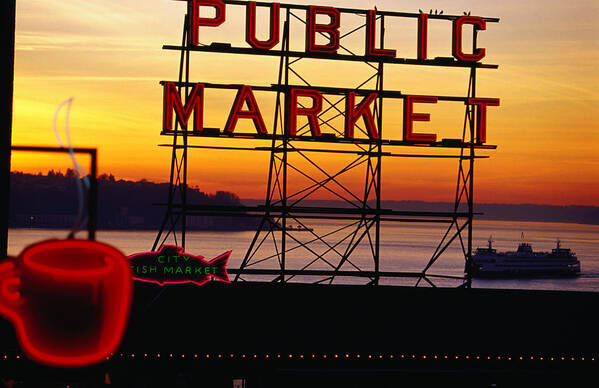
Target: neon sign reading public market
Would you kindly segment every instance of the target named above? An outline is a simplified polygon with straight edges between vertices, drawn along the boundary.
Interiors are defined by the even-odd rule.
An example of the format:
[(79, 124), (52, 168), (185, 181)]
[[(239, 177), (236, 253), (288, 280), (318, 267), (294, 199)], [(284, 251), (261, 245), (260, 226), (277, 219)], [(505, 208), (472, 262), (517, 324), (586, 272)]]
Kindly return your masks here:
[[(253, 53), (282, 56), (291, 55), (288, 51), (274, 49), (281, 40), (280, 21), (281, 7), (304, 8), (306, 13), (305, 26), (305, 51), (292, 55), (326, 59), (348, 59), (346, 55), (339, 54), (341, 34), (341, 14), (347, 10), (324, 6), (293, 6), (277, 3), (258, 3), (252, 1), (188, 0), (188, 31), (187, 46), (191, 49), (205, 49), (207, 45), (199, 45), (199, 29), (221, 26), (227, 18), (227, 4), (246, 5), (245, 40)], [(415, 104), (435, 104), (444, 99), (453, 100), (442, 96), (424, 95), (409, 95), (398, 93), (386, 93), (381, 90), (355, 90), (334, 88), (345, 95), (345, 118), (343, 139), (354, 140), (356, 124), (362, 119), (365, 127), (365, 133), (370, 140), (380, 140), (380, 129), (374, 119), (373, 104), (377, 98), (390, 97), (403, 99), (403, 142), (437, 142), (437, 134), (414, 132), (414, 121), (430, 121), (430, 114), (422, 112), (424, 107)], [(188, 133), (199, 135), (203, 134), (204, 90), (212, 85), (200, 82), (185, 85), (190, 91), (183, 100), (175, 82), (163, 81), (163, 132), (173, 131), (174, 120)], [(433, 64), (427, 53), (429, 19), (435, 16), (424, 13), (394, 13), (393, 16), (417, 18), (417, 58), (398, 58), (398, 49), (377, 47), (377, 41), (382, 40), (376, 25), (378, 16), (385, 13), (375, 10), (359, 11), (365, 18), (365, 41), (362, 59), (367, 62), (392, 63)], [(258, 90), (285, 91), (284, 120), (284, 136), (298, 136), (298, 117), (306, 117), (310, 133), (309, 138), (319, 138), (323, 136), (318, 117), (323, 110), (323, 97), (331, 88), (289, 86), (284, 89), (263, 88)], [(480, 62), (486, 55), (486, 48), (476, 47), (475, 41), (471, 50), (464, 50), (463, 38), (465, 26), (471, 26), (475, 32), (487, 30), (486, 18), (474, 16), (443, 16), (451, 21), (452, 58), (443, 58), (446, 66), (485, 67)], [(257, 136), (269, 136), (259, 105), (254, 95), (255, 86), (239, 85), (223, 130), (224, 134), (235, 137), (237, 124), (240, 119), (251, 119)], [(476, 142), (481, 144), (487, 141), (487, 107), (499, 106), (499, 98), (464, 97), (456, 99), (476, 108)], [(256, 34), (257, 16), (257, 6), (269, 7), (269, 39), (259, 39)], [(215, 9), (214, 15), (208, 17), (199, 15), (202, 7)], [(231, 52), (247, 53), (241, 48), (236, 51), (231, 48)], [(316, 36), (326, 36), (324, 44)], [(193, 131), (188, 130), (190, 119), (193, 125)], [(357, 95), (363, 96), (361, 101), (356, 104)], [(219, 43), (220, 47), (230, 45)]]

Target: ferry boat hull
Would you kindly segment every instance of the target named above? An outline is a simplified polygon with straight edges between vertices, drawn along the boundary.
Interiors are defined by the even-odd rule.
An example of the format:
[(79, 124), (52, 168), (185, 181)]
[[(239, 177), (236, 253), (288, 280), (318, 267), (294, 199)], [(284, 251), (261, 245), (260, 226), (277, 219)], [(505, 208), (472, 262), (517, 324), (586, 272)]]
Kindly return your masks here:
[(471, 273), (473, 278), (549, 278), (576, 277), (580, 275), (580, 270), (570, 269), (516, 269), (512, 268), (510, 269), (499, 269), (495, 270), (483, 269), (473, 269)]
[(520, 244), (517, 251), (513, 252), (497, 252), (491, 245), (491, 241), (488, 248), (478, 248), (472, 258), (472, 262), (470, 268), (470, 273), (473, 277), (484, 278), (506, 278), (529, 277), (574, 277), (580, 274), (581, 265), (578, 259), (569, 249), (561, 248), (558, 241), (557, 247), (550, 252), (534, 252), (529, 244), (525, 243)]

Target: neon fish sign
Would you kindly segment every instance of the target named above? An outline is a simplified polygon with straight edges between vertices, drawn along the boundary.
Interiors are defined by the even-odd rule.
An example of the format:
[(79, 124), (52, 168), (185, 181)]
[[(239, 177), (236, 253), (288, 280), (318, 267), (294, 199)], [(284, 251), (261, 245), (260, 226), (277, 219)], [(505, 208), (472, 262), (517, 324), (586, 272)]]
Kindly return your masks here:
[(230, 283), (226, 267), (230, 257), (231, 251), (226, 252), (209, 261), (205, 260), (203, 256), (196, 256), (185, 253), (183, 248), (177, 246), (167, 245), (163, 245), (159, 251), (148, 252), (136, 254), (129, 256), (129, 260), (133, 274), (133, 280), (155, 283), (160, 285), (171, 284), (193, 283), (198, 285), (202, 285), (212, 279), (218, 280), (226, 283)]

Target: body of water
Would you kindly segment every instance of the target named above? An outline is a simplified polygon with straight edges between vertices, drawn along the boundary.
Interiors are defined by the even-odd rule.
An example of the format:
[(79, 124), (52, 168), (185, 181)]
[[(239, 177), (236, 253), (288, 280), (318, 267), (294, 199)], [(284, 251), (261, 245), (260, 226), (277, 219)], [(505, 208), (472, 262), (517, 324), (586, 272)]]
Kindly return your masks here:
[[(576, 253), (581, 263), (581, 275), (573, 278), (495, 279), (473, 279), (473, 288), (535, 289), (540, 290), (599, 291), (599, 226), (561, 223), (494, 221), (477, 221), (474, 228), (474, 248), (486, 246), (490, 236), (493, 241), (493, 245), (498, 251), (515, 250), (522, 239), (531, 244), (535, 251), (550, 251), (560, 239), (562, 248), (570, 248)], [(381, 228), (380, 261), (380, 271), (420, 272), (426, 266), (442, 238), (447, 226), (426, 223), (384, 223)], [(322, 241), (309, 232), (291, 232), (292, 238), (287, 240), (286, 268), (330, 269), (338, 264), (342, 254), (351, 244), (353, 227), (344, 228), (344, 221), (320, 221), (316, 224), (310, 225), (319, 236), (325, 236)], [(233, 253), (228, 267), (238, 269), (256, 232), (222, 232), (192, 231), (187, 234), (186, 251), (195, 255), (201, 255), (209, 259), (229, 250)], [(115, 246), (126, 255), (149, 251), (156, 237), (157, 231), (98, 231), (97, 239)], [(431, 274), (463, 276), (464, 260), (460, 240), (456, 238), (427, 272)], [(36, 229), (10, 229), (9, 234), (9, 254), (16, 255), (28, 244), (48, 238), (65, 238), (68, 231)], [(277, 252), (280, 252), (280, 231), (264, 239), (251, 262), (253, 268), (279, 268)], [(374, 230), (370, 230), (351, 254), (350, 259), (340, 267), (344, 270), (373, 270), (372, 250), (367, 238), (374, 236)], [(381, 279), (381, 284), (415, 285), (416, 278), (390, 279)], [(362, 278), (337, 278), (334, 283), (363, 283), (368, 281)], [(454, 280), (434, 279), (435, 285), (452, 287), (458, 285)], [(311, 282), (314, 278), (296, 277), (292, 280)], [(77, 236), (84, 239), (87, 235), (83, 230)], [(166, 242), (174, 245), (175, 240), (171, 239)], [(355, 239), (366, 229), (362, 228)]]

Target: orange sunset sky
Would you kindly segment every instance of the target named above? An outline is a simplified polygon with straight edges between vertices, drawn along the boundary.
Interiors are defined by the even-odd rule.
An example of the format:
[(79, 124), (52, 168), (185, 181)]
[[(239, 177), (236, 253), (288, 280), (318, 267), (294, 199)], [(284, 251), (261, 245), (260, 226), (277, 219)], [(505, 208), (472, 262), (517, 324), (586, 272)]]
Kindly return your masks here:
[[(472, 15), (501, 18), (499, 23), (490, 23), (479, 35), (479, 45), (488, 51), (483, 63), (498, 64), (500, 69), (478, 69), (478, 96), (501, 98), (501, 107), (489, 107), (487, 140), (499, 149), (480, 153), (491, 157), (477, 162), (475, 201), (485, 203), (530, 203), (564, 205), (599, 205), (599, 4), (596, 0), (498, 1), (418, 1), (298, 0), (292, 3), (412, 12), (434, 8), (454, 16), (470, 10)], [(17, 2), (13, 145), (58, 145), (53, 130), (53, 117), (60, 102), (73, 97), (69, 126), (73, 146), (98, 148), (99, 172), (133, 180), (169, 181), (170, 149), (157, 146), (172, 139), (161, 135), (162, 91), (159, 80), (177, 80), (179, 52), (162, 50), (162, 44), (180, 45), (185, 2), (162, 0), (30, 0)], [(244, 198), (262, 198), (264, 194), (269, 153), (194, 150), (190, 155), (189, 183), (205, 191), (229, 190)], [(457, 177), (457, 161), (395, 157), (383, 166), (383, 200), (452, 201)], [(241, 56), (192, 52), (192, 81), (269, 85), (276, 82), (278, 63), (277, 57)], [(466, 95), (468, 69), (396, 65), (385, 65), (385, 88), (412, 94), (462, 96)], [(371, 74), (365, 64), (307, 60), (297, 66), (314, 85), (354, 87)], [(436, 132), (440, 138), (460, 137), (465, 105), (453, 102), (417, 105), (418, 111), (431, 113), (431, 122), (414, 124), (418, 132)], [(218, 28), (201, 28), (201, 43), (228, 42), (244, 48), (245, 8), (233, 5), (227, 9), (227, 22)], [(413, 19), (395, 19), (387, 25), (385, 47), (397, 49), (399, 57), (416, 57), (416, 25)], [(12, 160), (12, 170), (35, 172), (68, 168), (67, 158), (14, 153)], [(235, 94), (207, 92), (205, 126), (223, 127)], [(451, 24), (447, 21), (430, 21), (429, 57), (451, 56)], [(401, 138), (402, 105), (400, 101), (385, 103), (384, 138)], [(272, 121), (273, 95), (255, 93), (268, 126)], [(212, 140), (208, 144), (194, 138), (193, 144), (254, 146), (241, 140)], [(292, 25), (292, 49), (303, 45), (303, 30)], [(346, 44), (363, 53), (363, 30)], [(341, 34), (356, 26), (356, 20), (341, 18)], [(342, 162), (331, 156), (321, 162), (333, 170)], [(348, 177), (348, 184), (363, 184), (363, 178), (358, 172)], [(425, 149), (396, 148), (394, 153), (429, 152)], [(60, 115), (59, 128), (64, 140), (64, 115)], [(250, 124), (240, 122), (238, 130), (253, 130)], [(265, 9), (258, 14), (267, 22)], [(265, 34), (265, 26), (259, 26), (259, 34)]]

